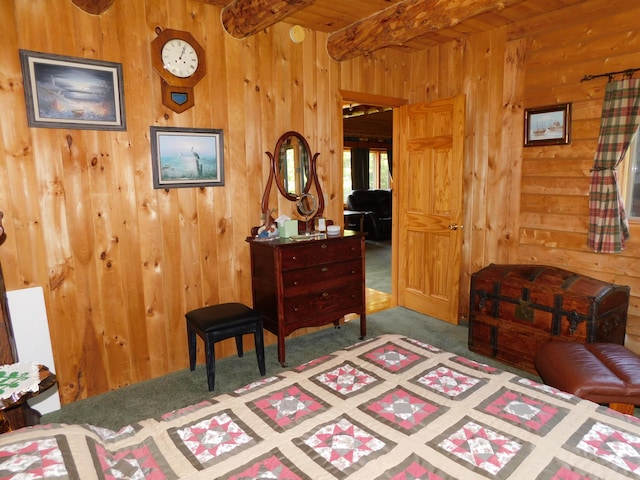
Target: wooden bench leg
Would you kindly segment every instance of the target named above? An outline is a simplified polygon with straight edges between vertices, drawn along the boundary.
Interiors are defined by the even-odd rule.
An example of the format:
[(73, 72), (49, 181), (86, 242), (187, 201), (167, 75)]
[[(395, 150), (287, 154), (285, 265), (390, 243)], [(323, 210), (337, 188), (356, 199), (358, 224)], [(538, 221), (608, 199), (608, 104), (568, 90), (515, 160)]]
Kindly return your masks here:
[(633, 415), (634, 415), (634, 410), (635, 406), (633, 404), (617, 403), (611, 403), (610, 402), (609, 407), (610, 408), (624, 414)]

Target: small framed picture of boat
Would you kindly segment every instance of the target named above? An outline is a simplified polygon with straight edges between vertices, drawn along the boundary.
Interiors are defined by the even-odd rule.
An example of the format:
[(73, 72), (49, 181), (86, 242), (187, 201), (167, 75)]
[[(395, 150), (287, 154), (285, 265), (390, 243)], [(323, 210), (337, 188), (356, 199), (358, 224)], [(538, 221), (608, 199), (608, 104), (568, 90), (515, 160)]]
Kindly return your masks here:
[(117, 63), (65, 56), (24, 50), (20, 50), (20, 54), (28, 122), (29, 127), (86, 129), (90, 130), (126, 130), (123, 88), (122, 65)]
[(224, 152), (223, 131), (219, 129), (206, 129), (150, 126), (153, 179), (153, 186), (157, 189), (220, 186), (224, 186), (224, 163), (223, 158)]
[(556, 105), (534, 108), (525, 109), (524, 136), (524, 147), (534, 146), (559, 145), (570, 144), (571, 116), (571, 103), (565, 103)]

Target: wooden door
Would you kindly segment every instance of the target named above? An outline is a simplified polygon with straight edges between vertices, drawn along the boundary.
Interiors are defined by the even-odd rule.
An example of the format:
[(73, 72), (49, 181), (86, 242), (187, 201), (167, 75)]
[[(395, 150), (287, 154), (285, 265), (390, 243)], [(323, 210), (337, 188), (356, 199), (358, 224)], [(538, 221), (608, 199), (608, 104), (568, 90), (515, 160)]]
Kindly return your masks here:
[(402, 106), (394, 111), (394, 130), (396, 134), (394, 167), (394, 216), (397, 220), (397, 231), (395, 235), (398, 261), (397, 280), (398, 289), (397, 296), (399, 305), (454, 324), (458, 323), (460, 260), (462, 243), (464, 131), (465, 103), (464, 95), (429, 103), (424, 103)]

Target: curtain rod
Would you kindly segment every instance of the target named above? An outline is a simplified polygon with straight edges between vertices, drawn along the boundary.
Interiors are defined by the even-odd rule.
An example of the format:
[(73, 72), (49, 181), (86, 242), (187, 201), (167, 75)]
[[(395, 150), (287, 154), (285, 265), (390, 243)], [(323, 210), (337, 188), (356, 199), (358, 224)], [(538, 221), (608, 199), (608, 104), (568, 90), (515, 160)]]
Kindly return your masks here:
[(613, 76), (619, 74), (624, 74), (624, 76), (628, 76), (630, 78), (633, 74), (635, 72), (640, 70), (640, 68), (636, 68), (632, 69), (628, 69), (614, 72), (610, 72), (602, 74), (594, 75), (584, 75), (580, 82), (589, 81), (596, 78), (603, 77), (609, 77), (609, 81), (613, 81)]

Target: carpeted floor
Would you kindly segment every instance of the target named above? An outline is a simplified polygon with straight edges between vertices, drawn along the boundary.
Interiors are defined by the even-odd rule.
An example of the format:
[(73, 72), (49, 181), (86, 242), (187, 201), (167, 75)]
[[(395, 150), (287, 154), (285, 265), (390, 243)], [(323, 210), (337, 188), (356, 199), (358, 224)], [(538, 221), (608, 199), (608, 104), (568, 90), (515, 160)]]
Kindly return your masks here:
[[(87, 423), (116, 430), (128, 424), (150, 417), (156, 417), (164, 413), (210, 398), (215, 395), (236, 389), (260, 378), (254, 351), (248, 351), (243, 358), (230, 357), (216, 361), (216, 391), (208, 392), (204, 365), (198, 365), (194, 373), (187, 369), (63, 406), (59, 411), (43, 415), (41, 423)], [(435, 345), (448, 351), (522, 375), (539, 380), (534, 376), (469, 351), (467, 347), (468, 328), (464, 325), (454, 325), (399, 307), (367, 315), (367, 338), (389, 333), (401, 334)], [(357, 342), (359, 335), (359, 319), (347, 323), (339, 329), (329, 327), (313, 334), (287, 339), (286, 344), (287, 362), (290, 368)], [(391, 247), (389, 242), (377, 242), (367, 241), (366, 271), (367, 287), (390, 293), (391, 289), (390, 265)], [(267, 375), (276, 375), (285, 369), (278, 364), (276, 344), (266, 347)]]
[[(59, 411), (42, 416), (42, 423), (87, 423), (116, 430), (125, 425), (195, 403), (221, 393), (233, 390), (260, 378), (254, 351), (248, 351), (242, 358), (230, 357), (216, 361), (216, 391), (208, 392), (204, 365), (198, 365), (194, 373), (187, 369), (63, 406)], [(388, 333), (403, 334), (479, 361), (521, 374), (523, 373), (468, 351), (467, 346), (467, 328), (446, 323), (400, 307), (367, 316), (367, 338)], [(357, 342), (359, 334), (359, 320), (354, 320), (337, 329), (331, 327), (308, 335), (287, 339), (287, 364), (292, 367)], [(272, 345), (266, 348), (267, 375), (275, 375), (285, 369), (278, 364), (276, 346)]]
[[(172, 410), (186, 406), (222, 393), (236, 389), (260, 378), (255, 353), (249, 350), (243, 358), (231, 357), (216, 361), (216, 391), (208, 392), (204, 365), (198, 365), (194, 373), (187, 369), (63, 406), (61, 410), (44, 415), (41, 423), (87, 423), (116, 430), (123, 426), (145, 418), (157, 416)], [(456, 353), (518, 373), (523, 373), (469, 352), (467, 348), (467, 327), (448, 324), (403, 308), (398, 307), (367, 316), (367, 338), (388, 333), (403, 334)], [(337, 329), (330, 327), (309, 335), (287, 339), (286, 344), (287, 364), (292, 367), (357, 342), (359, 335), (359, 320), (354, 320)], [(366, 266), (366, 287), (391, 293), (391, 243), (367, 241)], [(284, 370), (278, 363), (276, 345), (266, 347), (267, 375), (274, 375)]]
[(391, 241), (382, 242), (366, 240), (366, 252), (365, 256), (366, 266), (365, 276), (366, 280), (366, 286), (369, 288), (391, 294)]

